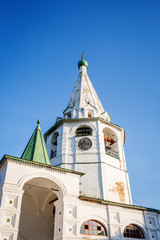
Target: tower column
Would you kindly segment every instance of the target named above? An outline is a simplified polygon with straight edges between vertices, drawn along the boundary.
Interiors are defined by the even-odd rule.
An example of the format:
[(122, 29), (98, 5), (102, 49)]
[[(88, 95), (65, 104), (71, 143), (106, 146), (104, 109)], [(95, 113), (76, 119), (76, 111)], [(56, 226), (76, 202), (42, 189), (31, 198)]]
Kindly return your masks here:
[(1, 202), (0, 211), (0, 217), (1, 221), (0, 222), (0, 239), (5, 240), (17, 240), (19, 228), (19, 223), (21, 210), (21, 206), (23, 193), (24, 191), (20, 189), (21, 188), (17, 185), (16, 185), (5, 183), (2, 188)]

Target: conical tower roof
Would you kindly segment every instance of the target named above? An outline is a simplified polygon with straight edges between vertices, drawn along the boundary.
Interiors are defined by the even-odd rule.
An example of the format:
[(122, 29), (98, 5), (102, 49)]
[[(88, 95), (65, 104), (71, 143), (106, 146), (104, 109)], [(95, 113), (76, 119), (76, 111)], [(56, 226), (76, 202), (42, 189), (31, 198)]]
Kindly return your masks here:
[(40, 121), (38, 119), (37, 124), (37, 126), (30, 139), (21, 157), (22, 159), (26, 159), (27, 160), (41, 163), (50, 165), (50, 161), (48, 155), (45, 144), (43, 137), (43, 135), (41, 131), (40, 125)]
[(91, 82), (87, 73), (88, 63), (83, 59), (82, 59), (78, 62), (79, 74), (78, 79), (74, 88), (70, 99), (68, 105), (68, 107), (73, 107), (78, 110), (82, 109), (85, 106), (89, 104), (95, 108), (98, 112), (99, 113), (98, 115), (102, 114), (104, 111), (104, 109), (101, 103), (93, 86)]

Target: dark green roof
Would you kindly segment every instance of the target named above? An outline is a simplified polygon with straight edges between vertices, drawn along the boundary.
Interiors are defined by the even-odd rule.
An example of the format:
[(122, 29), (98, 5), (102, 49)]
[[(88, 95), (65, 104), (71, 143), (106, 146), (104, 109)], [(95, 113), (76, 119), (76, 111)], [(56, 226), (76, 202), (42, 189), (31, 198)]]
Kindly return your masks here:
[(40, 126), (40, 122), (38, 119), (37, 124), (37, 126), (30, 139), (21, 157), (23, 159), (31, 161), (38, 162), (44, 164), (46, 164), (50, 165), (50, 161), (48, 155), (45, 144), (41, 130)]

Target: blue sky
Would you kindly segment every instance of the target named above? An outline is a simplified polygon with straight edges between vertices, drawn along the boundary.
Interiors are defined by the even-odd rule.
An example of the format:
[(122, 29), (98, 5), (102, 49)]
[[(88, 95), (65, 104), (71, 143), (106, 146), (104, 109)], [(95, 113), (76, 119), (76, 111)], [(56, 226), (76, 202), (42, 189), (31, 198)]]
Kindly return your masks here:
[(82, 50), (85, 50), (84, 56), (89, 65), (88, 74), (106, 111), (111, 115), (112, 121), (125, 129), (126, 133), (126, 141), (125, 148), (126, 158), (134, 204), (157, 208), (159, 208), (160, 194), (159, 188), (160, 182), (159, 172), (160, 166), (159, 145), (160, 125), (160, 65), (160, 1), (136, 0), (114, 0), (96, 1), (92, 0), (78, 1), (62, 1), (38, 0), (18, 1), (0, 0), (0, 87), (1, 91), (0, 112), (0, 158), (6, 154), (20, 157), (36, 125), (36, 121), (40, 119), (43, 133), (54, 124), (57, 116), (62, 116), (62, 112), (66, 107), (78, 76), (77, 62), (80, 58)]

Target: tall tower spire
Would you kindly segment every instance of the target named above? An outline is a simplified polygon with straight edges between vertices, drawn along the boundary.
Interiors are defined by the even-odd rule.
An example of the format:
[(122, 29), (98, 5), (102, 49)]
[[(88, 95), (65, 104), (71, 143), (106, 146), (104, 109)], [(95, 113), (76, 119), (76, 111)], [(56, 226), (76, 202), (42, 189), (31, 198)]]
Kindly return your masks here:
[(108, 113), (104, 111), (104, 109), (93, 86), (91, 82), (87, 73), (88, 66), (88, 62), (83, 58), (83, 51), (82, 53), (81, 59), (78, 63), (79, 74), (78, 79), (74, 88), (70, 99), (67, 107), (64, 112), (64, 116), (66, 119), (69, 118), (81, 118), (96, 117), (100, 117), (108, 121), (110, 121), (110, 117)]
[(80, 195), (85, 196), (123, 203), (130, 204), (132, 203), (128, 174), (126, 167), (125, 155), (123, 146), (125, 137), (124, 129), (110, 122), (110, 118), (107, 112), (105, 112), (101, 103), (89, 78), (87, 73), (88, 63), (84, 58), (82, 53), (82, 59), (78, 62), (79, 76), (66, 109), (64, 112), (64, 119), (56, 123), (53, 127), (49, 129), (45, 135), (46, 142), (48, 151), (52, 165), (69, 169), (85, 173), (81, 178), (80, 187)]

